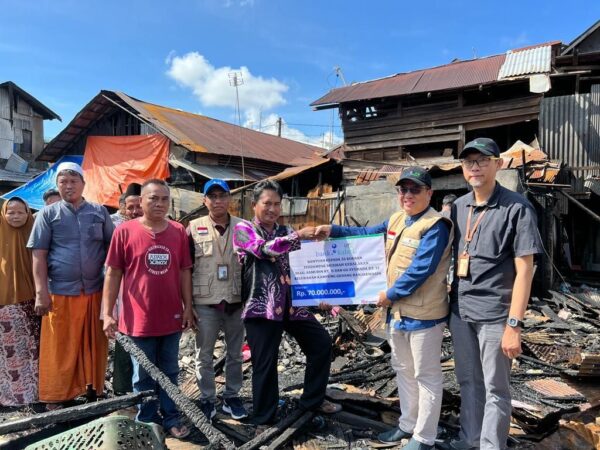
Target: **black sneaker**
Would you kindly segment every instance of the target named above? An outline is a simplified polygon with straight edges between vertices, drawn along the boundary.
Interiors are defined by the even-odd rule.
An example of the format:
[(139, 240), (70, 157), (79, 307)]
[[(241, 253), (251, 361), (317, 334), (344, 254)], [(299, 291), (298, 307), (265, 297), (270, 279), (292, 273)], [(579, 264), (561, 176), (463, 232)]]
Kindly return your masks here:
[(200, 406), (201, 411), (203, 412), (209, 422), (216, 416), (216, 409), (214, 403), (210, 401), (206, 400), (205, 401), (201, 401)]
[(223, 412), (230, 414), (232, 418), (238, 420), (247, 417), (248, 413), (244, 407), (242, 401), (237, 397), (231, 397), (223, 400), (222, 408)]

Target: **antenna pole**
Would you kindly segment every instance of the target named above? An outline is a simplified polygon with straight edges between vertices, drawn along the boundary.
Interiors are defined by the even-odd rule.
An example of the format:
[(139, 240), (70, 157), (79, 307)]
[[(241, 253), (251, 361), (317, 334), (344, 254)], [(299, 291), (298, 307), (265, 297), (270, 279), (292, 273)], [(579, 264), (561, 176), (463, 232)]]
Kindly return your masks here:
[(242, 130), (241, 115), (239, 99), (239, 91), (238, 87), (243, 84), (242, 72), (229, 72), (229, 84), (235, 88), (236, 94), (236, 104), (238, 120), (239, 140), (239, 145), (241, 158), (242, 174), (242, 179), (244, 185), (246, 181), (243, 149)]

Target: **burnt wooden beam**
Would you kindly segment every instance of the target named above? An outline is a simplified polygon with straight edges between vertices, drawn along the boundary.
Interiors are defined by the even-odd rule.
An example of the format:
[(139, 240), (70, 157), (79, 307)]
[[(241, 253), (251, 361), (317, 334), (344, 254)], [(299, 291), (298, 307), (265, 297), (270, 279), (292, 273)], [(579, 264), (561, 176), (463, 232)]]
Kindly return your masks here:
[(335, 402), (356, 402), (376, 406), (380, 409), (386, 409), (394, 406), (394, 402), (386, 398), (371, 396), (365, 393), (350, 393), (336, 389), (326, 389), (326, 397)]
[(283, 432), (300, 418), (305, 412), (305, 411), (297, 409), (281, 420), (275, 425), (269, 428), (257, 436), (240, 447), (240, 450), (253, 450), (258, 448), (275, 436)]
[(393, 428), (393, 427), (383, 423), (379, 421), (372, 420), (364, 417), (344, 411), (341, 411), (332, 415), (335, 419), (339, 421), (358, 428), (365, 429), (373, 430), (379, 432), (384, 432), (389, 430)]
[(49, 425), (71, 421), (97, 417), (111, 413), (120, 409), (126, 408), (139, 403), (145, 398), (153, 396), (155, 393), (151, 390), (138, 393), (133, 393), (127, 395), (71, 407), (50, 411), (25, 418), (4, 422), (0, 424), (0, 435), (17, 432), (34, 428), (40, 428)]
[(590, 209), (588, 208), (576, 199), (562, 190), (558, 190), (557, 192), (558, 192), (564, 196), (573, 203), (588, 214), (589, 216), (597, 222), (600, 223), (600, 216)]
[(220, 431), (231, 438), (236, 440), (242, 443), (245, 443), (249, 441), (249, 437), (241, 433), (231, 426), (225, 422), (221, 421), (214, 421), (213, 426)]
[(345, 308), (339, 307), (338, 313), (340, 317), (347, 325), (352, 334), (359, 340), (359, 342), (363, 340), (366, 336), (367, 332), (357, 319), (351, 313), (344, 309)]
[(382, 389), (380, 395), (384, 398), (389, 398), (397, 389), (397, 384), (395, 380), (395, 378), (391, 378), (386, 387)]
[(313, 418), (315, 412), (307, 411), (299, 417), (290, 427), (281, 434), (272, 442), (267, 446), (267, 450), (274, 450), (278, 449), (287, 443), (293, 436), (301, 428), (308, 422)]

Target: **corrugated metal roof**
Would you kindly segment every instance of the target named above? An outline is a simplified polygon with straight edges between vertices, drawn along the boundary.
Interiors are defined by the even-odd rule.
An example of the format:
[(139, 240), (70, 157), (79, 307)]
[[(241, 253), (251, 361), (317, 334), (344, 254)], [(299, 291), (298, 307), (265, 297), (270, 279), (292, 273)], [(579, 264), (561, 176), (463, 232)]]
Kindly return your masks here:
[(87, 104), (75, 117), (68, 126), (46, 146), (38, 159), (43, 160), (54, 160), (69, 151), (88, 131), (97, 121), (121, 108), (142, 119), (175, 143), (195, 152), (240, 157), (240, 139), (244, 157), (291, 166), (305, 165), (324, 159), (319, 155), (323, 152), (322, 148), (241, 127), (208, 117), (145, 102), (131, 97), (124, 93), (109, 91), (102, 91)]
[[(552, 47), (559, 45), (561, 41), (554, 41), (510, 51), (505, 54), (497, 55), (471, 60), (455, 62), (440, 66), (358, 83), (332, 90), (324, 96), (313, 102), (310, 106), (333, 106), (346, 102), (437, 91), (489, 84), (498, 81), (500, 77), (500, 69), (506, 64), (508, 55), (510, 55), (510, 64), (506, 66), (506, 73), (520, 72), (521, 74), (538, 73), (546, 73), (550, 71), (551, 53)], [(505, 77), (518, 75), (503, 75)]]
[(182, 167), (190, 171), (200, 175), (208, 179), (218, 178), (228, 181), (243, 181), (245, 176), (245, 181), (258, 181), (267, 177), (269, 175), (252, 170), (245, 170), (244, 175), (240, 169), (232, 167), (227, 167), (214, 165), (196, 164), (171, 156), (169, 159), (169, 163), (175, 167)]
[(503, 79), (521, 76), (530, 74), (547, 73), (551, 72), (551, 55), (552, 45), (547, 45), (516, 51), (508, 51), (506, 55), (506, 59), (499, 72), (498, 79)]
[(4, 182), (13, 183), (23, 184), (27, 182), (33, 178), (41, 172), (35, 171), (23, 173), (0, 169), (0, 182)]
[(450, 64), (408, 73), (399, 74), (381, 79), (359, 83), (344, 87), (335, 89), (311, 104), (313, 106), (342, 103), (352, 101), (378, 98), (444, 90), (490, 83), (497, 80), (499, 70), (505, 60), (505, 55), (497, 55), (479, 59), (455, 62)]

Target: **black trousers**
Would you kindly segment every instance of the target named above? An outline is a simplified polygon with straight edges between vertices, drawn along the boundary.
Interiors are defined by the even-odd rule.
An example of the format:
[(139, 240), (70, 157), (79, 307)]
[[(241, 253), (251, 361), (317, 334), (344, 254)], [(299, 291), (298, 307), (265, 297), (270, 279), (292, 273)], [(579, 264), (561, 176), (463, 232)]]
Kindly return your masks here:
[(122, 394), (126, 393), (133, 392), (132, 383), (133, 367), (130, 355), (123, 348), (120, 343), (115, 341), (113, 373), (113, 388), (114, 392)]
[(321, 324), (314, 320), (299, 320), (295, 321), (285, 320), (281, 322), (264, 319), (246, 319), (245, 324), (247, 340), (251, 351), (251, 357), (253, 372), (252, 379), (253, 401), (253, 419), (256, 424), (271, 424), (275, 418), (279, 397), (277, 365), (279, 349), (283, 331), (287, 332), (296, 339), (307, 360), (304, 379), (304, 389), (300, 401), (300, 407), (307, 410), (314, 409), (320, 406), (324, 399), (330, 372), (332, 342), (328, 333)]

